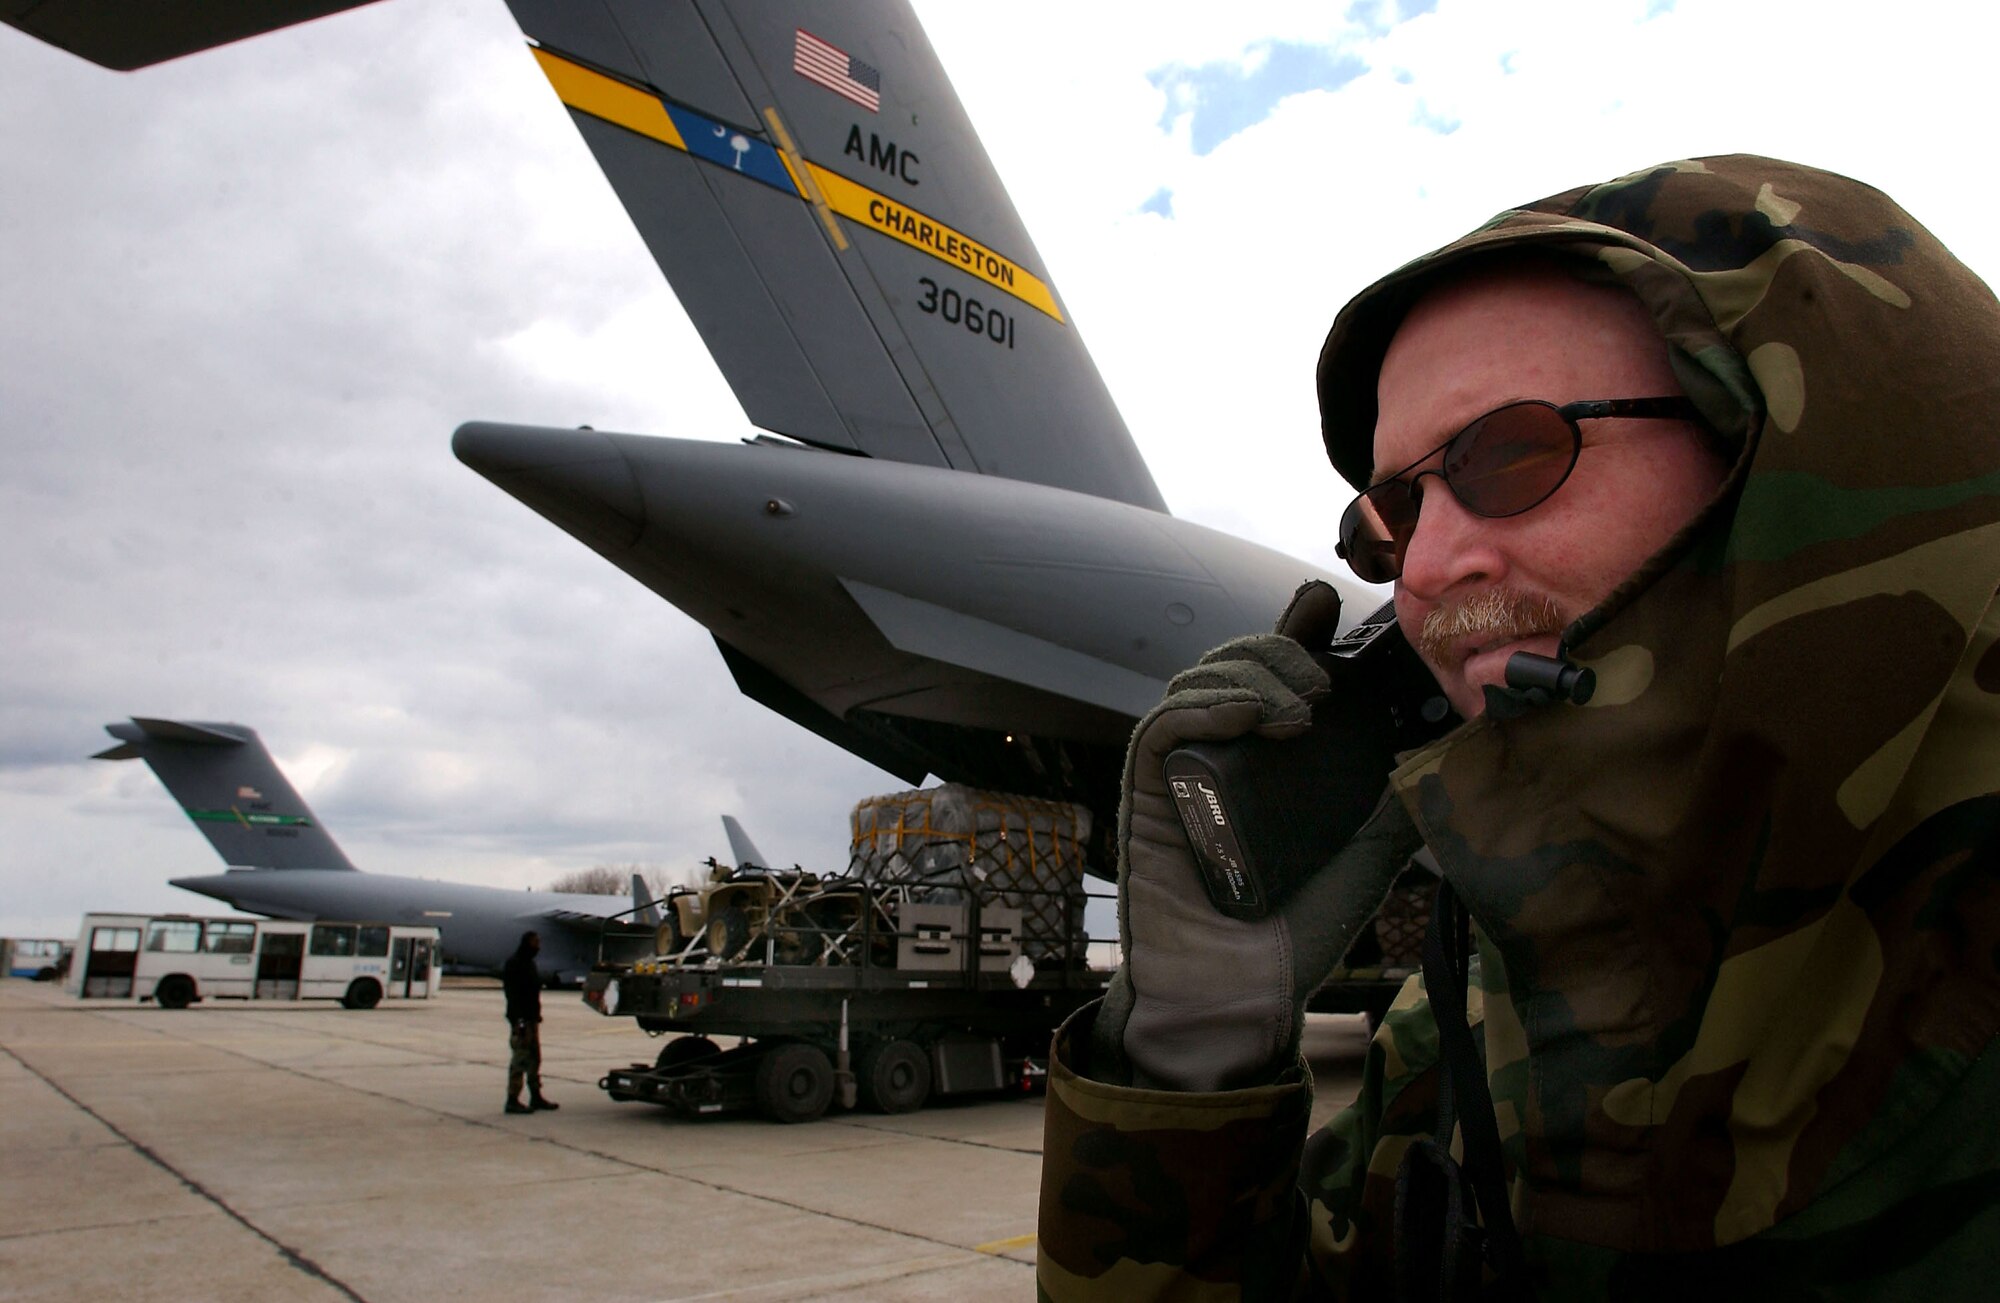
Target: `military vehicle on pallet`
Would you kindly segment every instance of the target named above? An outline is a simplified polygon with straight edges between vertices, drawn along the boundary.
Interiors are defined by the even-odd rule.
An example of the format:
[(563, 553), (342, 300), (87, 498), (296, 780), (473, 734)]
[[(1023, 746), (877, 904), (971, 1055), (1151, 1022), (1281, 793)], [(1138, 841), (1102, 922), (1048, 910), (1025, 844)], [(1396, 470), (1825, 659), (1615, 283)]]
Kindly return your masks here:
[(634, 963), (600, 965), (586, 981), (584, 999), (607, 1016), (631, 1016), (647, 1031), (671, 1035), (655, 1061), (613, 1069), (599, 1083), (613, 1099), (649, 1101), (690, 1115), (753, 1107), (781, 1122), (814, 1120), (835, 1102), (894, 1114), (918, 1109), (933, 1096), (1037, 1087), (1053, 1031), (1075, 1009), (1101, 995), (1115, 961), (1115, 946), (1100, 944), (1095, 965), (1084, 917), (1088, 897), (1084, 874), (1091, 815), (1080, 805), (946, 785), (863, 800), (853, 811), (850, 864), (839, 874), (713, 864), (707, 884), (675, 890), (664, 903), (656, 954)]

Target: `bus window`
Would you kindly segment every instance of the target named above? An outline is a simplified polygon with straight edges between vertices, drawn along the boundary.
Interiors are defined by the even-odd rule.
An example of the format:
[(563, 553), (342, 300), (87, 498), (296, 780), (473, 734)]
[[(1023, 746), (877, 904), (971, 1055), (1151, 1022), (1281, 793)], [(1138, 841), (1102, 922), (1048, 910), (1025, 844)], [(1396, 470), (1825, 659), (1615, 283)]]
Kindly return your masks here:
[(200, 947), (201, 923), (191, 920), (155, 920), (148, 924), (146, 950), (152, 953), (195, 953)]
[(255, 925), (248, 922), (233, 922), (211, 921), (206, 924), (203, 947), (204, 953), (217, 954), (250, 954), (254, 947)]
[(356, 928), (352, 925), (315, 924), (311, 931), (309, 951), (312, 956), (330, 956), (341, 957), (354, 956), (356, 949)]
[(361, 957), (385, 958), (389, 952), (389, 928), (383, 925), (364, 925), (359, 928), (359, 936), (357, 954)]
[(136, 952), (139, 947), (140, 932), (138, 928), (112, 927), (97, 927), (92, 930), (91, 949), (96, 952)]

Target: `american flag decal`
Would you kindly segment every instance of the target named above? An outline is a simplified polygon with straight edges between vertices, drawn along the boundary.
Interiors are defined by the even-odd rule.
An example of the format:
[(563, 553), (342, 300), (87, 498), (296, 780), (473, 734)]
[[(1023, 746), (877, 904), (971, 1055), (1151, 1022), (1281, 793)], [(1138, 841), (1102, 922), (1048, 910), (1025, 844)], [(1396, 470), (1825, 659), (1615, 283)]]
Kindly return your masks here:
[(874, 112), (880, 111), (880, 74), (878, 70), (799, 28), (795, 30), (794, 69), (796, 73)]

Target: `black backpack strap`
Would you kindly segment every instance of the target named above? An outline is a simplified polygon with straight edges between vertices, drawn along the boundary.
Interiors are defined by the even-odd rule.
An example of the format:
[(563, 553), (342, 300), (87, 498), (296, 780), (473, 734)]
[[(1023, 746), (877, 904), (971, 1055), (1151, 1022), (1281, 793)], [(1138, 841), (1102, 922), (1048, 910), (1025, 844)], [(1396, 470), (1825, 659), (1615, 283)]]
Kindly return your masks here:
[[(1469, 976), (1469, 919), (1449, 883), (1439, 883), (1422, 957), (1427, 994), (1440, 1039), (1439, 1116), (1435, 1139), (1415, 1142), (1406, 1153), (1398, 1178), (1396, 1208), (1396, 1269), (1399, 1297), (1406, 1303), (1467, 1300), (1513, 1300), (1525, 1298), (1525, 1257), (1509, 1206), (1498, 1131), (1482, 1058), (1467, 1025), (1466, 998)], [(1448, 1155), (1454, 1126), (1461, 1130), (1464, 1158), (1462, 1167)], [(1481, 1292), (1481, 1261), (1495, 1274), (1491, 1288)]]
[(1400, 1303), (1473, 1303), (1479, 1299), (1483, 1274), (1483, 1234), (1477, 1220), (1474, 1196), (1464, 1171), (1442, 1143), (1425, 1137), (1406, 1148), (1396, 1179), (1393, 1250), (1396, 1296)]

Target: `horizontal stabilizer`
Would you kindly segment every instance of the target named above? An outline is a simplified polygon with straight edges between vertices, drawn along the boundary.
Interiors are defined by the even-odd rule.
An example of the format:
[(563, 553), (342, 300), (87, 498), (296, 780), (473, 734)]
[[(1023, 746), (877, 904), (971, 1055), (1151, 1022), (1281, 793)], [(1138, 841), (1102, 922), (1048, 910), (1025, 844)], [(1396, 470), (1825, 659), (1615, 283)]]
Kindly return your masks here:
[(254, 732), (231, 725), (200, 724), (133, 716), (130, 725), (107, 726), (117, 736), (130, 736), (114, 730), (135, 727), (143, 736), (160, 741), (207, 746), (242, 746), (255, 738)]
[(350, 870), (354, 868), (273, 761), (255, 731), (240, 725), (138, 717), (105, 727), (121, 743), (93, 757), (108, 760), (143, 759), (228, 865), (253, 868)]
[(146, 753), (142, 743), (147, 740), (196, 746), (244, 746), (247, 739), (233, 730), (235, 726), (204, 725), (134, 716), (129, 723), (106, 725), (107, 732), (124, 740), (120, 744), (93, 755), (93, 759), (117, 761), (144, 758)]
[(356, 7), (374, 0), (0, 0), (0, 20), (48, 43), (106, 68), (128, 71)]

